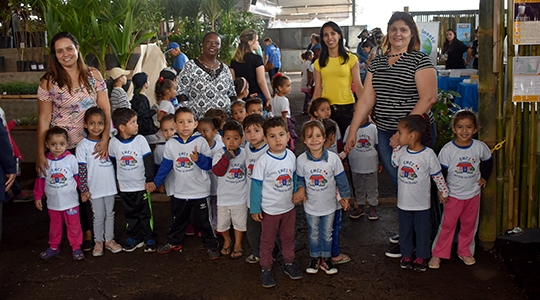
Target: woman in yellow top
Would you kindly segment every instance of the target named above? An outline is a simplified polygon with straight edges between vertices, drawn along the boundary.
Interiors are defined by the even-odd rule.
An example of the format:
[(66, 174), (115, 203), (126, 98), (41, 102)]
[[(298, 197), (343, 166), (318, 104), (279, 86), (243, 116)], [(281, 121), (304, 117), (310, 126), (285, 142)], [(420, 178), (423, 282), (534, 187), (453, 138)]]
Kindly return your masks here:
[(355, 100), (351, 89), (353, 88), (358, 99), (363, 89), (360, 77), (358, 59), (355, 55), (350, 53), (345, 49), (342, 31), (340, 27), (335, 23), (331, 21), (326, 23), (321, 27), (320, 34), (322, 38), (320, 55), (314, 64), (315, 89), (313, 99), (321, 97), (327, 98), (331, 105), (331, 119), (337, 122), (341, 133), (343, 133), (352, 120)]

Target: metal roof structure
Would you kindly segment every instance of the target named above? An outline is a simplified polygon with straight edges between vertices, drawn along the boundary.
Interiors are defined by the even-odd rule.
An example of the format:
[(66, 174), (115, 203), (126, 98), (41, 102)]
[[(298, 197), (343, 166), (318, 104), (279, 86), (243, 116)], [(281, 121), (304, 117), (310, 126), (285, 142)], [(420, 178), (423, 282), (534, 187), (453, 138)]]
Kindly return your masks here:
[(246, 0), (251, 4), (250, 11), (269, 17), (275, 21), (302, 23), (308, 23), (314, 19), (325, 20), (330, 18), (336, 21), (344, 20), (354, 15), (354, 5), (357, 0)]

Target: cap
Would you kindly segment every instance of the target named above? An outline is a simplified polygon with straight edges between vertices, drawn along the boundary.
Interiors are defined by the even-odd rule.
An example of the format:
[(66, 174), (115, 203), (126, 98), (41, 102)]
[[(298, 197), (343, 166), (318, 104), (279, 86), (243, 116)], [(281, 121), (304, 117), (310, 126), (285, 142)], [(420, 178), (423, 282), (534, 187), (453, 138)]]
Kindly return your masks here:
[(174, 69), (170, 67), (166, 67), (161, 71), (159, 76), (164, 78), (165, 79), (173, 80), (176, 79), (177, 73)]
[(166, 53), (172, 50), (172, 49), (179, 48), (179, 44), (175, 42), (172, 42), (168, 45), (167, 50), (165, 53)]
[(111, 78), (111, 79), (115, 80), (122, 76), (123, 75), (129, 75), (130, 73), (130, 71), (127, 71), (122, 69), (118, 67), (115, 67), (109, 71), (109, 75)]
[(148, 76), (146, 73), (142, 72), (135, 74), (132, 78), (132, 83), (133, 83), (135, 87), (140, 87), (144, 86), (144, 84), (148, 82)]

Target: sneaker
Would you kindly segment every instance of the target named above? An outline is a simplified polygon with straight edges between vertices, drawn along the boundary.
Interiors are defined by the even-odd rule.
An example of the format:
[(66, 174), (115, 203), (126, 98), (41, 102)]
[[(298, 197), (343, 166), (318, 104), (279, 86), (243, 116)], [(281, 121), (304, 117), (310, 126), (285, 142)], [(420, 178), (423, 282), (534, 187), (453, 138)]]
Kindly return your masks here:
[(292, 264), (285, 264), (284, 271), (290, 278), (294, 280), (301, 279), (303, 278), (302, 272), (300, 270), (296, 265), (291, 263)]
[(273, 274), (271, 270), (262, 270), (261, 275), (261, 282), (263, 287), (268, 288), (274, 287), (276, 284)]
[(14, 203), (18, 203), (31, 202), (34, 200), (33, 197), (27, 194), (23, 191), (18, 195), (12, 198)]
[(188, 223), (185, 233), (185, 235), (191, 236), (195, 234), (195, 229), (193, 225), (189, 224)]
[(400, 261), (400, 265), (402, 269), (406, 269), (409, 270), (413, 269), (413, 262), (411, 258), (409, 257), (403, 257)]
[(370, 208), (368, 214), (368, 220), (378, 220), (379, 217), (377, 213), (375, 208)]
[(51, 258), (59, 254), (60, 253), (60, 249), (53, 249), (49, 247), (44, 251), (40, 253), (40, 258), (46, 260)]
[(260, 260), (260, 258), (252, 254), (246, 258), (245, 261), (246, 262), (252, 264), (258, 263)]
[(314, 274), (318, 273), (319, 265), (319, 258), (311, 258), (311, 261), (307, 269), (306, 268), (306, 273), (310, 274)]
[(400, 251), (400, 247), (399, 244), (395, 244), (389, 249), (385, 252), (385, 254), (387, 257), (394, 258), (398, 258), (402, 257), (402, 255)]
[(158, 253), (161, 254), (166, 254), (172, 251), (175, 251), (182, 252), (183, 246), (181, 245), (173, 245), (169, 243), (165, 243), (164, 245), (160, 246), (157, 250)]
[(338, 273), (338, 271), (335, 267), (331, 260), (331, 258), (321, 258), (320, 263), (320, 268), (326, 272), (326, 274), (330, 275)]
[(210, 260), (217, 260), (219, 257), (219, 253), (217, 249), (208, 249), (207, 252), (208, 256)]
[(427, 266), (427, 262), (424, 259), (420, 258), (416, 258), (414, 261), (414, 271), (421, 272), (427, 271), (426, 270)]
[(440, 267), (440, 263), (441, 261), (439, 257), (432, 257), (429, 262), (428, 265), (429, 268), (432, 269), (439, 269)]
[(399, 243), (399, 234), (396, 234), (394, 235), (389, 238), (389, 242), (395, 244)]
[(128, 252), (132, 252), (139, 248), (143, 247), (144, 246), (144, 242), (138, 242), (134, 239), (132, 238), (128, 238), (126, 242), (126, 246), (123, 247), (123, 251)]
[(473, 256), (458, 256), (466, 265), (471, 266), (469, 265), (474, 265), (476, 261), (475, 260)]
[(105, 249), (110, 251), (113, 253), (118, 253), (122, 251), (123, 250), (121, 245), (115, 242), (116, 241), (112, 239), (110, 240), (105, 242), (104, 247)]
[(149, 253), (156, 252), (156, 245), (155, 240), (151, 239), (150, 239), (146, 241), (144, 249), (144, 252)]
[(92, 250), (93, 242), (90, 240), (84, 240), (81, 246), (81, 248), (84, 252), (88, 252)]
[(354, 210), (350, 213), (349, 217), (353, 219), (357, 219), (365, 215), (365, 213), (364, 209), (359, 207), (360, 208), (352, 209)]
[(103, 250), (104, 248), (104, 242), (96, 242), (96, 243), (93, 249), (92, 254), (95, 257), (103, 256), (104, 252)]

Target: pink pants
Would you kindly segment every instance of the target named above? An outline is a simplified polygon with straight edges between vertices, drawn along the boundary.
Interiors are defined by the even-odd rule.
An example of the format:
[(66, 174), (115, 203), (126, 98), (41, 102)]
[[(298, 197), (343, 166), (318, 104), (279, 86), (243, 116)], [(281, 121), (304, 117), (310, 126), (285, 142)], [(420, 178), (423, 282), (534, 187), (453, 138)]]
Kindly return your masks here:
[(458, 220), (460, 221), (460, 231), (458, 237), (458, 245), (457, 254), (460, 256), (474, 256), (475, 244), (474, 239), (478, 225), (479, 208), (480, 194), (468, 199), (460, 200), (454, 197), (448, 197), (448, 201), (444, 206), (444, 211), (438, 233), (433, 243), (432, 256), (449, 260), (455, 232)]
[(63, 224), (66, 223), (67, 236), (73, 251), (81, 248), (83, 237), (80, 221), (79, 212), (79, 207), (78, 206), (62, 211), (48, 210), (49, 215), (50, 219), (49, 242), (50, 248), (54, 249), (58, 249), (61, 243), (63, 232)]
[(272, 252), (274, 248), (276, 238), (279, 234), (281, 240), (283, 260), (286, 264), (293, 263), (295, 256), (294, 248), (295, 234), (295, 228), (296, 214), (295, 209), (293, 209), (286, 213), (278, 215), (270, 215), (263, 212), (263, 217), (261, 224), (262, 229), (260, 243), (260, 265), (263, 270), (270, 270), (272, 266)]

